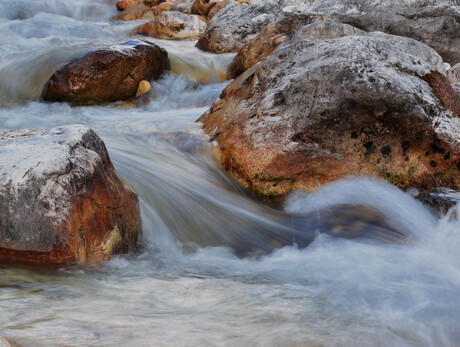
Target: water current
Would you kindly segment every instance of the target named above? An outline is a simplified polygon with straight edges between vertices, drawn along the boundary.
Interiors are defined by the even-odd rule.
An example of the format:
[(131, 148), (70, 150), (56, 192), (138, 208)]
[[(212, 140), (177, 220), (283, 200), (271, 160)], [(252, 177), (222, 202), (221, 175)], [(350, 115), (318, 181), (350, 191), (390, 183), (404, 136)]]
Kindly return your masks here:
[[(311, 346), (455, 346), (460, 340), (460, 223), (451, 215), (440, 219), (409, 194), (379, 180), (363, 177), (351, 177), (320, 187), (315, 193), (293, 192), (278, 210), (257, 201), (240, 189), (214, 162), (208, 140), (195, 121), (213, 102), (228, 82), (221, 81), (232, 55), (215, 55), (197, 51), (193, 41), (153, 41), (168, 50), (173, 70), (153, 83), (150, 103), (137, 108), (127, 108), (120, 104), (80, 107), (38, 101), (40, 90), (50, 74), (64, 62), (87, 51), (127, 41), (131, 30), (141, 22), (115, 22), (110, 19), (116, 12), (113, 0), (1, 0), (0, 8), (0, 128), (10, 129), (48, 127), (69, 124), (87, 124), (102, 137), (118, 172), (135, 190), (140, 198), (143, 229), (139, 251), (121, 256), (98, 266), (67, 266), (52, 268), (0, 265), (0, 335), (21, 346)], [(408, 236), (408, 243), (382, 242), (382, 235), (374, 239), (354, 239), (336, 238), (322, 231), (318, 221), (330, 224), (329, 231), (339, 223), (352, 230), (377, 227), (376, 234), (392, 235), (393, 230)], [(305, 243), (299, 235), (302, 231), (311, 239)], [(285, 242), (289, 233), (293, 243)]]

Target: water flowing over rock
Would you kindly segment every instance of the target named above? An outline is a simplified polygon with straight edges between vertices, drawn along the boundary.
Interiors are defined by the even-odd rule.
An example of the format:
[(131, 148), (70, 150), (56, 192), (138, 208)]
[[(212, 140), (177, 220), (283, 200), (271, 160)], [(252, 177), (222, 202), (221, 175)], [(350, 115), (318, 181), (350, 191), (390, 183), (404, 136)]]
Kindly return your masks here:
[(204, 50), (216, 53), (236, 52), (245, 44), (251, 40), (265, 27), (269, 24), (283, 18), (283, 13), (282, 9), (279, 5), (269, 2), (258, 5), (236, 4), (227, 6), (216, 14), (209, 23), (206, 31), (197, 43), (197, 47)]
[(279, 47), (270, 57), (248, 70), (224, 89), (220, 97), (200, 119), (212, 140), (217, 140), (222, 165), (241, 185), (266, 198), (278, 198), (294, 188), (313, 190), (320, 184), (327, 183), (349, 174), (373, 174), (384, 178), (401, 188), (415, 187), (424, 188), (440, 186), (456, 189), (460, 186), (460, 106), (446, 77), (419, 58), (405, 53), (379, 38), (363, 36), (349, 36), (335, 39), (306, 39)]
[(75, 104), (92, 104), (122, 100), (135, 96), (140, 81), (145, 80), (157, 79), (165, 70), (169, 69), (169, 59), (166, 51), (155, 44), (137, 40), (133, 40), (120, 45), (112, 46), (106, 49), (100, 49), (86, 54), (69, 62), (53, 74), (43, 88), (42, 97), (43, 101), (63, 101)]
[(269, 25), (253, 40), (241, 48), (238, 53), (229, 69), (229, 77), (234, 78), (238, 76), (243, 72), (268, 56), (282, 43), (291, 35), (289, 39), (289, 43), (293, 43), (308, 38), (336, 38), (346, 36), (354, 35), (375, 37), (391, 44), (396, 48), (406, 53), (411, 54), (420, 58), (431, 65), (441, 73), (445, 75), (446, 73), (445, 67), (442, 59), (436, 51), (424, 44), (410, 38), (387, 34), (380, 32), (369, 33), (346, 24), (339, 23), (329, 20), (321, 20), (321, 16), (299, 15), (294, 16), (289, 16), (279, 21)]
[(151, 21), (142, 25), (136, 29), (133, 33), (164, 39), (195, 39), (201, 36), (206, 31), (206, 24), (199, 16), (186, 14), (187, 13), (168, 11), (162, 12)]
[(460, 62), (460, 5), (457, 0), (350, 0), (318, 0), (308, 4), (308, 8), (302, 12), (307, 13), (325, 14), (340, 22), (352, 25), (369, 32), (374, 31), (381, 31), (391, 34), (410, 37), (426, 44), (433, 48), (442, 56), (444, 60), (452, 65)]
[(79, 262), (96, 262), (110, 258), (113, 253), (128, 251), (135, 246), (140, 226), (140, 219), (137, 196), (120, 178), (115, 171), (103, 142), (96, 134), (84, 125), (73, 125), (48, 129), (26, 129), (14, 131), (0, 131), (0, 229), (0, 260), (18, 260), (48, 263)]

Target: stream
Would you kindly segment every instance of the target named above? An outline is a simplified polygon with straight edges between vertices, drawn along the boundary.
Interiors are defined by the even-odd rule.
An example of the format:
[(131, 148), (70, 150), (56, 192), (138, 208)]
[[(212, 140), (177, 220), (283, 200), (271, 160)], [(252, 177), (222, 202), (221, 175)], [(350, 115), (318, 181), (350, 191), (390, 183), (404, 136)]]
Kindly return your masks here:
[[(123, 103), (85, 107), (71, 107), (66, 103), (39, 103), (40, 90), (50, 74), (65, 62), (90, 50), (130, 40), (129, 32), (142, 22), (116, 22), (110, 20), (117, 12), (113, 0), (1, 0), (0, 8), (0, 128), (10, 129), (51, 127), (68, 124), (87, 124), (104, 140), (117, 172), (139, 195), (143, 231), (138, 252), (116, 257), (98, 266), (75, 266), (51, 267), (0, 265), (0, 334), (18, 346), (335, 346), (458, 346), (460, 339), (460, 223), (452, 213), (440, 219), (413, 197), (380, 180), (364, 177), (349, 177), (321, 187), (313, 193), (292, 192), (278, 210), (259, 202), (243, 191), (215, 164), (208, 139), (195, 120), (205, 112), (227, 84), (222, 79), (233, 54), (216, 55), (198, 51), (192, 41), (168, 41), (148, 39), (167, 49), (173, 70), (152, 83), (151, 102), (138, 108), (126, 108)], [(303, 248), (301, 243), (271, 245), (273, 235), (282, 235), (298, 221), (298, 216), (316, 216), (319, 211), (341, 211), (342, 206), (352, 207), (351, 229), (373, 224), (376, 212), (387, 229), (410, 234), (410, 242), (394, 244), (372, 239), (347, 239), (320, 232), (308, 220), (298, 228), (308, 228), (314, 240)], [(250, 244), (248, 252), (236, 252)], [(327, 213), (322, 219), (336, 221)]]

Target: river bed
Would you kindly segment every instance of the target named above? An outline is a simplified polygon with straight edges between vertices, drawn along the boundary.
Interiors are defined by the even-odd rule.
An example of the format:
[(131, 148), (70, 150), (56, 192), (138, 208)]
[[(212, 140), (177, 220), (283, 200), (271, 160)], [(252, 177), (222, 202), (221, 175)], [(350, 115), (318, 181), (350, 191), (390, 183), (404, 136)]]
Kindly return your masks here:
[(353, 204), (375, 208), (392, 224), (410, 230), (417, 240), (402, 246), (369, 241), (346, 240), (320, 234), (307, 248), (299, 249), (294, 244), (260, 257), (239, 257), (225, 244), (202, 248), (193, 243), (194, 235), (245, 235), (283, 223), (275, 210), (251, 198), (220, 170), (213, 160), (210, 143), (195, 120), (206, 111), (228, 82), (220, 81), (232, 55), (220, 56), (199, 52), (192, 41), (153, 41), (167, 49), (172, 61), (172, 71), (153, 84), (151, 103), (138, 108), (125, 108), (122, 103), (102, 106), (80, 107), (38, 101), (40, 90), (51, 72), (67, 60), (91, 49), (124, 42), (130, 38), (127, 33), (140, 23), (109, 21), (116, 13), (114, 1), (68, 0), (33, 1), (5, 0), (0, 5), (0, 128), (13, 129), (57, 126), (67, 124), (86, 124), (102, 137), (118, 172), (135, 190), (140, 197), (143, 231), (139, 252), (118, 257), (99, 266), (68, 266), (52, 268), (0, 265), (0, 335), (21, 346), (171, 346), (455, 346), (460, 340), (460, 223), (450, 215), (440, 220), (419, 202), (387, 183), (364, 177), (347, 178), (323, 187), (311, 195), (299, 192), (290, 195), (282, 207), (285, 213), (302, 214), (340, 204)]

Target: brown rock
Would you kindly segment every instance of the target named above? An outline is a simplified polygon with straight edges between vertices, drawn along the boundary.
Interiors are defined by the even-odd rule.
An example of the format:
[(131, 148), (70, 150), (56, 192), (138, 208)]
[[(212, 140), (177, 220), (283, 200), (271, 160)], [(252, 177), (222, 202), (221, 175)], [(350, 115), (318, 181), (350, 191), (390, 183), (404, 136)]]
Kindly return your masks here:
[(206, 51), (217, 53), (237, 52), (242, 46), (257, 36), (265, 26), (280, 19), (284, 16), (281, 6), (271, 2), (266, 2), (259, 5), (248, 5), (244, 4), (228, 5), (215, 16), (211, 19), (205, 32), (198, 41), (196, 47)]
[(121, 0), (116, 3), (116, 6), (119, 11), (123, 11), (129, 8), (143, 3), (143, 0)]
[(143, 4), (139, 4), (139, 5), (131, 7), (125, 10), (118, 15), (113, 18), (117, 20), (127, 21), (136, 20), (140, 19), (153, 18), (153, 14), (149, 7)]
[(143, 80), (157, 79), (165, 70), (169, 69), (169, 61), (166, 51), (154, 44), (137, 40), (133, 40), (121, 45), (113, 46), (107, 49), (102, 49), (91, 52), (68, 63), (53, 74), (43, 88), (42, 97), (44, 101), (63, 101), (75, 104), (91, 104), (124, 100), (136, 95), (138, 84)]
[(163, 0), (144, 0), (144, 4), (150, 7), (156, 6), (163, 2)]
[(192, 13), (195, 14), (200, 15), (207, 16), (210, 9), (217, 3), (216, 1), (206, 0), (195, 0), (191, 8)]
[(159, 38), (164, 39), (193, 39), (199, 37), (206, 29), (206, 23), (201, 20), (199, 16), (186, 14), (187, 13), (166, 11), (161, 13), (151, 21), (140, 26), (134, 30), (133, 34), (137, 34)]
[(212, 140), (217, 140), (222, 166), (243, 186), (264, 198), (279, 198), (291, 190), (297, 188), (312, 190), (319, 184), (327, 183), (349, 174), (368, 174), (380, 176), (401, 188), (416, 187), (422, 190), (440, 186), (458, 190), (460, 186), (460, 115), (451, 97), (452, 93), (446, 78), (425, 61), (413, 55), (405, 53), (379, 38), (368, 36), (348, 36), (335, 39), (305, 39), (291, 44), (285, 43), (263, 61), (249, 69), (225, 88), (220, 97), (200, 119)]
[(265, 27), (256, 38), (243, 46), (239, 51), (229, 69), (229, 79), (235, 78), (258, 62), (263, 60), (267, 57), (283, 42), (287, 39), (287, 37), (303, 26), (309, 24), (318, 19), (324, 19), (320, 16), (304, 15), (295, 15), (293, 16), (289, 16), (278, 21), (270, 24)]
[(109, 258), (115, 253), (126, 252), (135, 247), (140, 227), (140, 218), (136, 194), (120, 178), (115, 171), (102, 140), (86, 126), (72, 125), (45, 130), (41, 129), (28, 129), (13, 131), (0, 131), (0, 210), (0, 260), (28, 261), (45, 263), (84, 262), (97, 262)]
[(155, 14), (158, 15), (163, 12), (168, 11), (173, 11), (176, 5), (174, 3), (164, 2), (156, 6), (152, 7), (152, 10), (154, 10)]

